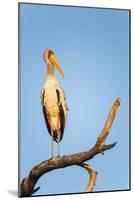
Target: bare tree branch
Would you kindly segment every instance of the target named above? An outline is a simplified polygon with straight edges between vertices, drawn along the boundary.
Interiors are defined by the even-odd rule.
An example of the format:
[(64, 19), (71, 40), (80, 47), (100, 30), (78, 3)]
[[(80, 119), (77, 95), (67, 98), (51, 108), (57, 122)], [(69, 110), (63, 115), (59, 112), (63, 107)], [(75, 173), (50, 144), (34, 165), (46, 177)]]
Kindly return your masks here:
[(103, 145), (111, 129), (112, 125), (113, 122), (120, 106), (121, 102), (121, 98), (119, 96), (116, 101), (114, 103), (112, 107), (111, 111), (110, 111), (106, 121), (103, 129), (99, 136), (97, 141), (96, 144), (97, 145)]
[(78, 165), (84, 168), (88, 171), (90, 177), (89, 180), (88, 184), (85, 190), (85, 192), (92, 192), (93, 189), (95, 185), (96, 177), (97, 179), (97, 174), (98, 172), (94, 170), (91, 166), (84, 163), (82, 163)]
[(90, 192), (92, 191), (95, 184), (97, 173), (92, 167), (84, 163), (86, 161), (91, 159), (96, 155), (112, 148), (116, 145), (116, 142), (115, 142), (111, 144), (105, 144), (105, 141), (111, 129), (112, 124), (121, 103), (121, 99), (117, 97), (117, 99), (114, 103), (105, 123), (104, 127), (98, 138), (96, 143), (94, 147), (93, 147), (87, 151), (74, 154), (66, 156), (58, 157), (57, 157), (53, 159), (46, 160), (32, 168), (28, 176), (22, 180), (20, 187), (20, 196), (23, 197), (30, 196), (38, 190), (41, 188), (39, 187), (35, 189), (34, 189), (37, 182), (40, 177), (44, 174), (56, 169), (68, 167), (73, 165), (77, 165), (82, 167), (86, 169), (89, 172), (90, 178), (88, 185), (85, 191), (86, 192)]

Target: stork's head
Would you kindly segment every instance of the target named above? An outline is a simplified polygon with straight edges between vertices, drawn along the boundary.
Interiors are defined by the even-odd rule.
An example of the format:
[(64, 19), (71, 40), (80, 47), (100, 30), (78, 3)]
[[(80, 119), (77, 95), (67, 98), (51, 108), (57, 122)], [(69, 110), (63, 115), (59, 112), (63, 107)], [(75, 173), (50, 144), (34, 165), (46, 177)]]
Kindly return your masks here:
[(51, 66), (55, 66), (59, 72), (62, 76), (63, 78), (64, 76), (64, 75), (60, 66), (55, 56), (53, 51), (49, 48), (47, 49), (43, 52), (43, 58), (46, 63), (48, 66), (48, 67)]

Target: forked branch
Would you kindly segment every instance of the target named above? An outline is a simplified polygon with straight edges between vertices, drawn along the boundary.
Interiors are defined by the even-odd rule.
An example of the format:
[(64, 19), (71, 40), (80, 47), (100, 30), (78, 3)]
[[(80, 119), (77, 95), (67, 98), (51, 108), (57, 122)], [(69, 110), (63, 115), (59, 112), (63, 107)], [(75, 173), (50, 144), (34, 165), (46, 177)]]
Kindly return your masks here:
[(82, 152), (66, 156), (59, 157), (52, 159), (46, 160), (32, 168), (28, 176), (22, 180), (20, 187), (20, 196), (23, 197), (30, 196), (38, 190), (40, 189), (40, 187), (36, 188), (35, 187), (36, 184), (39, 178), (44, 174), (56, 169), (68, 167), (74, 165), (80, 166), (86, 169), (88, 172), (90, 176), (89, 182), (85, 190), (85, 192), (90, 192), (93, 190), (95, 183), (97, 175), (97, 172), (90, 166), (84, 163), (86, 161), (91, 159), (96, 155), (114, 147), (117, 143), (115, 142), (111, 144), (105, 144), (105, 141), (111, 129), (113, 121), (116, 115), (121, 103), (121, 99), (117, 97), (117, 99), (114, 103), (105, 123), (104, 127), (97, 140), (96, 144), (90, 149), (84, 152)]

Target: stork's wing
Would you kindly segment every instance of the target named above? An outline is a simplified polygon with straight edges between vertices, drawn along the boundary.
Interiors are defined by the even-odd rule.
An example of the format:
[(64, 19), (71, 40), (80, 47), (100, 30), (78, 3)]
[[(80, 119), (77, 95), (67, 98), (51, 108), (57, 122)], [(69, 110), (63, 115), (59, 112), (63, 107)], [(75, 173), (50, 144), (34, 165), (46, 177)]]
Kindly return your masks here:
[(48, 121), (46, 109), (44, 101), (45, 95), (45, 89), (42, 89), (41, 92), (41, 102), (43, 111), (44, 117), (46, 124), (46, 128), (47, 126), (48, 131), (50, 134), (51, 136), (51, 130), (50, 125)]
[(60, 120), (61, 128), (60, 132), (61, 130), (60, 135), (59, 141), (61, 141), (63, 136), (65, 125), (65, 115), (66, 117), (65, 112), (63, 107), (63, 103), (65, 103), (61, 101), (60, 92), (57, 88), (56, 91), (57, 95), (57, 99), (59, 108), (59, 112)]
[(66, 99), (66, 96), (62, 87), (59, 88), (61, 89), (63, 94), (63, 99), (64, 105), (65, 109), (64, 107), (66, 114), (67, 114), (68, 109), (69, 111)]

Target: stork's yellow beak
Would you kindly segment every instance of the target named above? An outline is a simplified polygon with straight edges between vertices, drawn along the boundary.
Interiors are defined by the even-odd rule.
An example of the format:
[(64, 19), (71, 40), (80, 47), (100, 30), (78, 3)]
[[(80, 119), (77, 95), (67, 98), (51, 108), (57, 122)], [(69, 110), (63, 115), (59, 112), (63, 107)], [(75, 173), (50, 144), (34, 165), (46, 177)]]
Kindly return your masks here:
[(54, 54), (52, 52), (49, 58), (50, 60), (57, 69), (64, 79), (64, 75), (60, 66)]

